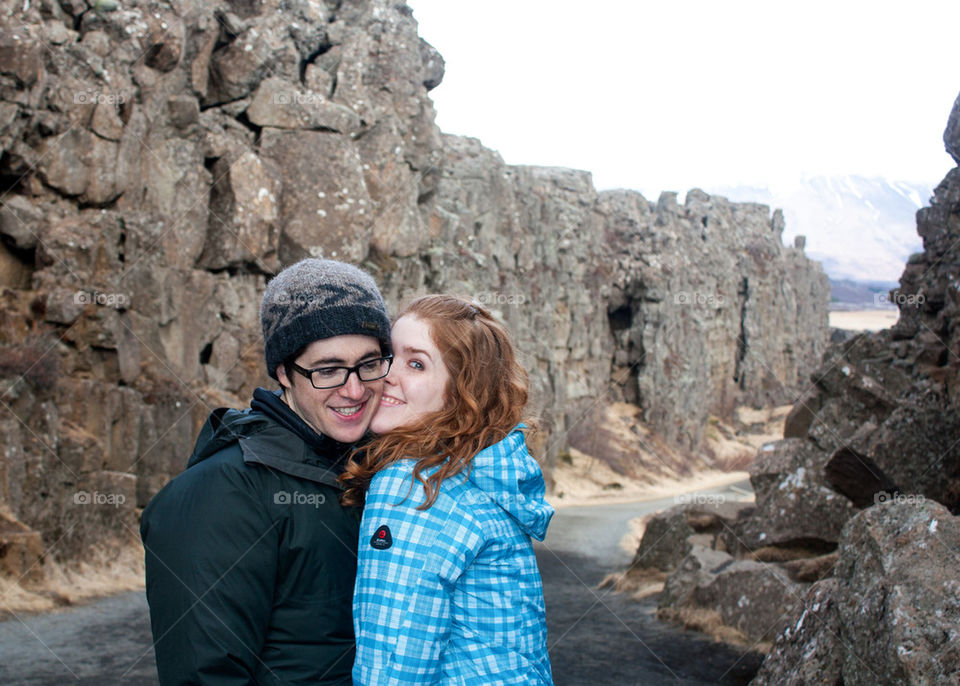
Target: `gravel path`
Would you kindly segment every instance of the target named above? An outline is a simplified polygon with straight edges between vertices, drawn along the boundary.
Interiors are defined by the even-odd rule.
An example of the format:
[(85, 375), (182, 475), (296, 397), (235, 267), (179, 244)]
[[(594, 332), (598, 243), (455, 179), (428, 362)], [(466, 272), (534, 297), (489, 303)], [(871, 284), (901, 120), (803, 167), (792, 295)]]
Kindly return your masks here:
[(151, 685), (157, 682), (146, 600), (142, 591), (118, 594), (89, 604), (42, 615), (22, 616), (0, 623), (0, 684), (37, 685), (56, 684), (62, 686), (74, 683), (109, 686), (114, 684)]
[[(621, 686), (637, 684), (746, 684), (759, 666), (759, 657), (717, 644), (656, 620), (654, 601), (635, 602), (608, 590), (595, 590), (606, 573), (624, 567), (631, 555), (618, 546), (631, 518), (674, 505), (672, 498), (648, 502), (561, 508), (556, 515), (546, 541), (536, 547), (546, 595), (551, 660), (556, 686)], [(21, 616), (0, 623), (0, 684), (36, 685), (81, 683), (108, 686), (115, 684), (147, 685), (157, 683), (145, 598), (142, 591), (122, 594), (47, 615)]]
[[(597, 586), (607, 573), (623, 569), (632, 560), (632, 553), (620, 547), (619, 542), (627, 532), (629, 519), (672, 507), (677, 501), (672, 497), (647, 502), (565, 507), (560, 509), (551, 524), (547, 538), (536, 550), (544, 584), (551, 658), (556, 686), (601, 686), (681, 684), (700, 685), (747, 684), (759, 668), (760, 656), (720, 644), (657, 620), (655, 600), (633, 601), (609, 589), (597, 590)], [(748, 482), (700, 492), (704, 494), (721, 494), (733, 500), (750, 487)]]

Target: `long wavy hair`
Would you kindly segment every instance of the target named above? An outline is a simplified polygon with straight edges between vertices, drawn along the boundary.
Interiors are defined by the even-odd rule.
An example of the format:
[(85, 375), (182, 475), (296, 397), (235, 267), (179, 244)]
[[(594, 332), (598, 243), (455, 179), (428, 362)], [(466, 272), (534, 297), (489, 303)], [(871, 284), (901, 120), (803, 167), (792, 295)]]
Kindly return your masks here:
[[(396, 428), (375, 438), (352, 456), (340, 478), (346, 489), (341, 501), (348, 505), (361, 505), (371, 479), (377, 472), (402, 459), (416, 459), (413, 475), (424, 486), (425, 500), (417, 509), (426, 510), (435, 502), (440, 485), (444, 480), (469, 468), (476, 453), (506, 437), (523, 418), (528, 398), (528, 376), (517, 360), (515, 349), (508, 331), (482, 306), (459, 297), (446, 295), (428, 295), (414, 299), (396, 317), (415, 316), (425, 322), (449, 374), (444, 409), (424, 415), (412, 424)], [(424, 479), (423, 472), (439, 465), (439, 469)]]

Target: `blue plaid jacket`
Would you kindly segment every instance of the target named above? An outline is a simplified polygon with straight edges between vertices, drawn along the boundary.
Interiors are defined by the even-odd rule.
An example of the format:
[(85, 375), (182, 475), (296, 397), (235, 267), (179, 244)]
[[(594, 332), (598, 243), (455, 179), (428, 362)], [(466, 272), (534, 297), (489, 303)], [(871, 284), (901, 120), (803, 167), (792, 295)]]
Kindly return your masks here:
[(352, 677), (356, 686), (386, 686), (440, 684), (446, 686), (553, 685), (546, 641), (545, 610), (540, 576), (530, 538), (543, 539), (554, 510), (544, 499), (545, 487), (540, 467), (529, 453), (519, 426), (504, 440), (476, 454), (468, 477), (464, 472), (442, 482), (435, 504), (423, 512), (415, 508), (424, 502), (423, 486), (412, 477), (414, 460), (402, 460), (374, 476), (367, 496), (360, 533), (359, 566), (354, 599), (354, 622), (358, 648)]

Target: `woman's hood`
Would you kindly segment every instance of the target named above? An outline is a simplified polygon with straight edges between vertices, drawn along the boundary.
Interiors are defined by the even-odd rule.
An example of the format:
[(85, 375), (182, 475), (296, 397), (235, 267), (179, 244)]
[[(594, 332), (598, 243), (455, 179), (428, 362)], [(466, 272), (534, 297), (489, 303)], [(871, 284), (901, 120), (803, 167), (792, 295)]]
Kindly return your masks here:
[(473, 458), (468, 479), (518, 522), (525, 532), (541, 542), (544, 538), (555, 509), (545, 500), (545, 484), (540, 466), (528, 451), (520, 424), (503, 440), (481, 451)]

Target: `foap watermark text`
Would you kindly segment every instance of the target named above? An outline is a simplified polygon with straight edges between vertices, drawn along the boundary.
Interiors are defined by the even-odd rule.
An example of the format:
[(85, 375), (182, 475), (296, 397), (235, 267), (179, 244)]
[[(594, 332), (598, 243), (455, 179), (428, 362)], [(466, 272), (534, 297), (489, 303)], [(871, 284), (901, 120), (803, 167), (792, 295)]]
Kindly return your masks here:
[(527, 299), (525, 295), (521, 293), (482, 292), (476, 295), (476, 301), (485, 306), (522, 305), (526, 303)]
[(305, 505), (315, 507), (319, 507), (325, 503), (325, 495), (317, 493), (302, 493), (296, 490), (292, 493), (285, 491), (274, 492), (273, 499), (274, 504), (279, 505)]
[(96, 291), (79, 290), (74, 293), (73, 300), (76, 305), (85, 306), (91, 304), (118, 309), (125, 309), (129, 306), (130, 301), (127, 295), (123, 293), (111, 293)]
[(926, 500), (925, 496), (918, 494), (912, 494), (908, 495), (900, 493), (891, 493), (884, 491), (874, 494), (874, 503), (879, 505), (884, 503), (907, 504), (923, 504)]
[(886, 293), (874, 293), (874, 305), (877, 307), (883, 307), (894, 303), (898, 308), (907, 307), (912, 307), (919, 308), (925, 303), (926, 299), (924, 293), (914, 294), (909, 294), (901, 292), (898, 288)]
[(723, 307), (726, 299), (723, 295), (715, 293), (708, 293), (693, 291), (681, 291), (674, 294), (674, 304), (684, 306), (697, 306), (718, 308)]
[(686, 494), (680, 494), (674, 497), (674, 503), (679, 504), (706, 505), (718, 505), (727, 502), (727, 496), (722, 494), (698, 493), (688, 493)]
[(78, 491), (73, 494), (73, 501), (75, 505), (87, 505), (120, 507), (126, 503), (126, 496), (122, 493), (104, 493), (96, 492)]
[(83, 90), (74, 92), (73, 98), (74, 104), (81, 105), (98, 105), (102, 104), (109, 105), (121, 105), (125, 103), (127, 99), (126, 95), (122, 93), (106, 93)]

